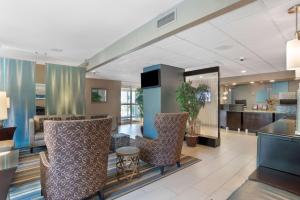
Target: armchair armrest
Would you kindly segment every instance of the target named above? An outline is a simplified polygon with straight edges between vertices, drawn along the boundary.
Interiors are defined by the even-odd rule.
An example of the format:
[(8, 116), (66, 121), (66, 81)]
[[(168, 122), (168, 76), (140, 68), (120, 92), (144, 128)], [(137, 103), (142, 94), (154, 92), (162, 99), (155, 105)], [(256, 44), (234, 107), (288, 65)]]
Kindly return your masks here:
[(50, 166), (50, 164), (48, 160), (47, 154), (44, 152), (40, 152), (40, 169), (41, 185), (41, 191), (45, 198), (46, 196), (46, 182), (49, 177), (48, 175)]
[(151, 164), (155, 164), (156, 166), (156, 157), (159, 156), (161, 146), (158, 141), (159, 140), (156, 140), (145, 138), (138, 136), (136, 136), (136, 140), (135, 141), (136, 145), (140, 150), (140, 159), (144, 161)]

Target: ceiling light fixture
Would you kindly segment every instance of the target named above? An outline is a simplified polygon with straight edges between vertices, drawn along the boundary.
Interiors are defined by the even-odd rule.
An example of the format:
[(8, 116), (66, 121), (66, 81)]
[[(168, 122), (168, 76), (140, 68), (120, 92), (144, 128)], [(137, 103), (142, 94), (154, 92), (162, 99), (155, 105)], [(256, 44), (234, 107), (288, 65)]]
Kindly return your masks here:
[(241, 73), (246, 73), (247, 71), (246, 70), (242, 70)]
[(51, 51), (56, 52), (62, 52), (64, 50), (62, 49), (57, 48), (54, 48), (50, 49)]
[(275, 82), (275, 80), (270, 80), (271, 83)]
[(256, 82), (252, 81), (251, 80), (250, 84), (254, 84)]
[(236, 84), (237, 83), (233, 83), (231, 84), (235, 86)]
[(298, 13), (300, 10), (300, 4), (292, 7), (288, 10), (288, 13), (291, 14), (295, 13), (296, 18), (295, 23), (296, 32), (295, 33), (295, 39), (288, 41), (286, 47), (286, 66), (287, 70), (296, 70), (296, 77), (300, 77), (300, 58), (299, 54), (300, 50), (300, 31), (298, 31)]

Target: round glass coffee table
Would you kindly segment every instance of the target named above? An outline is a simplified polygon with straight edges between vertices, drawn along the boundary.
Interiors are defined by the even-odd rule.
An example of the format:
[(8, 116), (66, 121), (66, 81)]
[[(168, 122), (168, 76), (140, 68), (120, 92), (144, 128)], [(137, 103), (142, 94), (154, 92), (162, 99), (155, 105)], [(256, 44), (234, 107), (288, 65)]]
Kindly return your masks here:
[(116, 163), (117, 177), (119, 181), (122, 178), (126, 179), (129, 181), (131, 181), (133, 177), (139, 175), (139, 155), (140, 151), (139, 148), (132, 146), (127, 146), (123, 147), (116, 149), (117, 161)]

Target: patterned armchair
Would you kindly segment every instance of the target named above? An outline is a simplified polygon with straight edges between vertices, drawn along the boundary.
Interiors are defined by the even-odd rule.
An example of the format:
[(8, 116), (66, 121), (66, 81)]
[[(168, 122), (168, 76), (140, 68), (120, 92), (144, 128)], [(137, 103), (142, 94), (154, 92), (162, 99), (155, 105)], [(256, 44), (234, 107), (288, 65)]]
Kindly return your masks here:
[(159, 167), (161, 168), (161, 173), (164, 174), (164, 167), (168, 165), (172, 165), (176, 163), (179, 168), (180, 166), (180, 158), (185, 131), (187, 119), (188, 117), (188, 113), (157, 113), (155, 119), (155, 126), (158, 132), (158, 138), (154, 140), (140, 137), (136, 136), (136, 145), (140, 150), (140, 156), (141, 160)]
[(70, 121), (44, 121), (45, 141), (48, 151), (47, 155), (44, 152), (40, 153), (41, 177), (41, 181), (42, 193), (46, 199), (53, 200), (77, 200), (86, 198), (97, 193), (103, 198), (103, 193), (102, 191), (106, 181), (107, 175), (107, 169), (111, 132), (112, 118), (106, 118), (102, 119), (97, 119)]

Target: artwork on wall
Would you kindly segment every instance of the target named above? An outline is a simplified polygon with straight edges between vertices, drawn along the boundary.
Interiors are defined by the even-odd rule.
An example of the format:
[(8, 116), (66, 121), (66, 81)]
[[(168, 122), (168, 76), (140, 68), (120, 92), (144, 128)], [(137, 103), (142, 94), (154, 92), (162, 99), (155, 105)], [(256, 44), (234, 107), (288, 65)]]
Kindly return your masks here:
[(45, 84), (43, 84), (37, 83), (36, 86), (36, 99), (41, 99), (39, 100), (44, 99), (45, 99), (46, 93), (46, 88)]
[(107, 91), (106, 89), (96, 88), (92, 88), (91, 91), (91, 102), (94, 103), (103, 103), (107, 101)]

